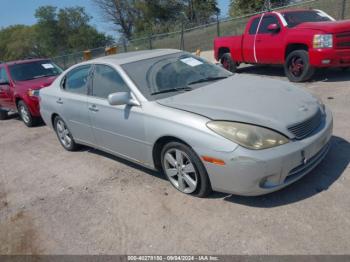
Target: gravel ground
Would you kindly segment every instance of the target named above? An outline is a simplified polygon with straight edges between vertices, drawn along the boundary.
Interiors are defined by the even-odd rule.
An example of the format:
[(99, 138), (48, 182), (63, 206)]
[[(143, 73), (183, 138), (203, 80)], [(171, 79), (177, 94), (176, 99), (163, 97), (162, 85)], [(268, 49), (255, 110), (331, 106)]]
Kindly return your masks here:
[[(242, 197), (216, 193), (205, 200), (179, 194), (160, 174), (142, 168), (113, 156), (88, 148), (72, 153), (63, 150), (52, 131), (45, 126), (27, 129), (15, 114), (8, 120), (0, 122), (0, 254), (198, 254), (350, 254), (350, 171), (349, 167), (350, 149), (350, 72), (328, 71), (320, 74), (314, 82), (299, 85), (308, 91), (321, 97), (333, 111), (335, 120), (333, 145), (327, 157), (314, 171), (298, 182), (281, 191), (261, 197)], [(280, 68), (245, 67), (241, 73), (262, 75), (286, 80)]]

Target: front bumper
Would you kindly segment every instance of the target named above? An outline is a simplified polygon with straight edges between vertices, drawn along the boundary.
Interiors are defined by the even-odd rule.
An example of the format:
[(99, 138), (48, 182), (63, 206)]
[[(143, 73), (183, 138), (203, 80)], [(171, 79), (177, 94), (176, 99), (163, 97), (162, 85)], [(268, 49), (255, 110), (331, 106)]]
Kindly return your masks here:
[(331, 112), (327, 108), (325, 119), (319, 128), (310, 136), (302, 140), (292, 141), (287, 144), (273, 148), (264, 150), (251, 150), (241, 147), (230, 153), (220, 152), (215, 152), (211, 150), (194, 149), (201, 155), (209, 155), (224, 160), (226, 164), (222, 166), (215, 165), (210, 163), (204, 162), (206, 168), (211, 182), (212, 188), (217, 191), (241, 195), (263, 195), (281, 189), (298, 180), (308, 173), (320, 163), (326, 155), (329, 149), (333, 126), (333, 120)]
[(327, 49), (309, 49), (310, 64), (315, 67), (321, 68), (330, 67), (349, 67), (350, 65), (350, 49), (340, 49), (331, 48)]

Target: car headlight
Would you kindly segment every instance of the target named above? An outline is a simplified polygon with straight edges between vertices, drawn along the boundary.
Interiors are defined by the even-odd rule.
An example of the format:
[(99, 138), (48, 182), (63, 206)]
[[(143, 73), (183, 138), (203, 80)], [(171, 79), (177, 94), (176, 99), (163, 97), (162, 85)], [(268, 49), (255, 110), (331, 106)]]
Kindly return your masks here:
[(213, 121), (207, 123), (207, 127), (216, 133), (244, 147), (249, 149), (258, 150), (270, 148), (285, 144), (289, 142), (288, 138), (276, 132), (269, 129), (253, 125), (234, 122), (220, 121)]
[(316, 48), (332, 48), (333, 46), (333, 35), (331, 34), (316, 34), (318, 35), (314, 35), (313, 42), (313, 47)]

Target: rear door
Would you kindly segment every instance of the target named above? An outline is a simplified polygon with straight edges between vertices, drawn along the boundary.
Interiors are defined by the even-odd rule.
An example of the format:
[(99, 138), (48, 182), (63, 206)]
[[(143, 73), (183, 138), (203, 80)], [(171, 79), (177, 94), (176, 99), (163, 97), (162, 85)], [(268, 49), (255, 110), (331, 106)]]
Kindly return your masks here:
[(146, 153), (149, 145), (145, 142), (145, 135), (143, 111), (141, 106), (120, 105), (116, 106), (111, 106), (107, 99), (109, 94), (120, 92), (131, 92), (131, 91), (120, 75), (115, 69), (108, 65), (100, 64), (96, 64), (94, 68), (92, 86), (88, 100), (89, 111), (94, 135), (99, 146), (112, 153), (115, 153), (140, 162), (146, 162)]
[(82, 65), (71, 70), (64, 78), (61, 84), (61, 91), (56, 101), (63, 118), (75, 139), (81, 142), (94, 145), (95, 141), (92, 131), (87, 102), (87, 95), (89, 86), (91, 83), (91, 75), (92, 65)]
[[(255, 46), (256, 46), (256, 56), (258, 63), (263, 64), (279, 64), (283, 63), (284, 49), (284, 28), (276, 15), (272, 14), (264, 16), (259, 27), (258, 34), (257, 34)], [(277, 32), (270, 32), (267, 27), (272, 24), (277, 24), (281, 29)]]
[(0, 68), (0, 107), (7, 109), (14, 109), (13, 97), (13, 93), (12, 93), (10, 81), (8, 75), (4, 66), (3, 66), (1, 67)]
[(249, 29), (247, 30), (243, 36), (243, 38), (242, 49), (244, 62), (251, 63), (256, 63), (255, 56), (254, 43), (258, 26), (260, 19), (260, 17), (256, 17), (258, 18), (253, 19), (249, 26), (247, 25)]

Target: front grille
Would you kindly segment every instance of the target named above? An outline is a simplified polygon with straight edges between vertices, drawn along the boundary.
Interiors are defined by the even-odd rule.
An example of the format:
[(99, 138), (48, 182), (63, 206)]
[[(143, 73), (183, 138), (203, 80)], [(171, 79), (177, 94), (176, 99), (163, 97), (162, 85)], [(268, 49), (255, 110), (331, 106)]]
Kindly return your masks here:
[(330, 142), (328, 142), (319, 152), (305, 163), (303, 163), (300, 165), (291, 170), (285, 180), (285, 184), (309, 172), (321, 162), (328, 152), (330, 148)]
[(306, 137), (319, 127), (322, 122), (322, 114), (320, 110), (318, 110), (317, 113), (310, 118), (305, 121), (298, 123), (289, 127), (288, 128), (289, 131), (295, 135), (296, 139), (302, 139)]
[(349, 49), (350, 47), (350, 32), (344, 32), (336, 34), (336, 45), (335, 45), (337, 49)]

